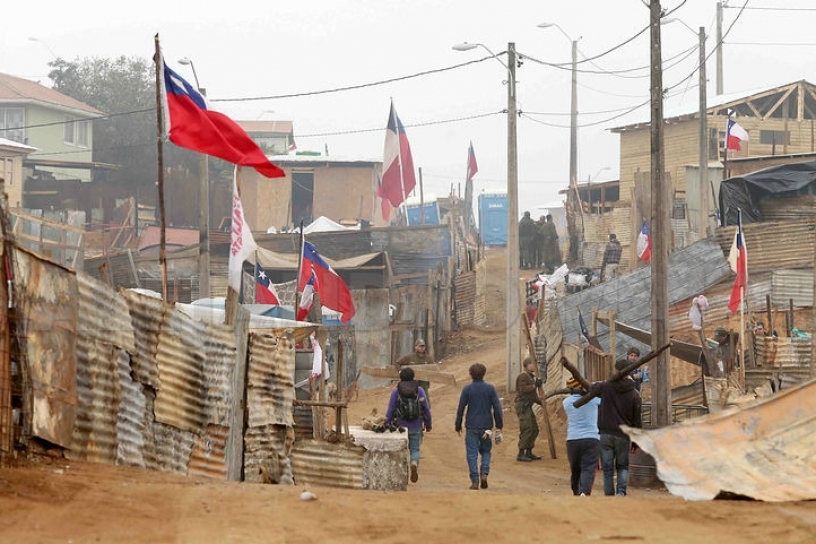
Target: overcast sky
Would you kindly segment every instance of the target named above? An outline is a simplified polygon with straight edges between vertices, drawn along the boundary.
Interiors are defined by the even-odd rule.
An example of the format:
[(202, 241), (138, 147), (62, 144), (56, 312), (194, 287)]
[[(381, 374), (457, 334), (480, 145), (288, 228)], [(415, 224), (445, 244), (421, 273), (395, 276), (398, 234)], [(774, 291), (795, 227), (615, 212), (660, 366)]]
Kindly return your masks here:
[[(476, 193), (506, 191), (506, 104), (506, 70), (495, 58), (450, 70), (409, 77), (490, 56), (485, 48), (459, 53), (450, 47), (461, 42), (482, 43), (495, 54), (506, 52), (508, 42), (515, 42), (518, 53), (528, 58), (517, 71), (519, 108), (523, 113), (518, 125), (520, 211), (537, 209), (562, 198), (557, 192), (566, 188), (569, 176), (570, 38), (579, 40), (578, 103), (578, 180), (608, 181), (619, 178), (619, 141), (608, 129), (649, 118), (648, 104), (626, 113), (649, 99), (649, 30), (621, 46), (649, 25), (649, 9), (639, 0), (336, 0), (196, 2), (143, 0), (135, 2), (36, 0), (4, 11), (0, 47), (0, 72), (49, 83), (47, 63), (56, 55), (70, 60), (87, 57), (152, 56), (155, 36), (158, 32), (167, 63), (192, 82), (192, 72), (175, 61), (185, 56), (193, 59), (200, 84), (207, 89), (213, 107), (237, 119), (293, 120), (298, 150), (326, 150), (333, 156), (382, 160), (385, 128), (391, 97), (406, 128), (416, 167), (421, 167), (426, 192), (442, 195), (463, 185), (468, 144), (472, 140), (480, 170), (475, 178)], [(816, 6), (807, 0), (730, 0), (724, 10), (723, 32), (733, 25), (724, 45), (724, 88), (726, 95), (805, 79), (816, 83)], [(662, 27), (664, 86), (670, 89), (664, 108), (697, 107), (697, 35), (679, 21)], [(691, 28), (707, 27), (707, 52), (713, 52), (716, 37), (715, 0), (663, 0), (662, 7)], [(709, 96), (716, 94), (716, 65), (713, 53), (707, 63)], [(294, 94), (299, 97), (233, 102), (229, 100)], [(308, 93), (359, 85), (357, 90), (314, 95)], [(541, 22), (557, 23), (563, 31), (537, 28)]]

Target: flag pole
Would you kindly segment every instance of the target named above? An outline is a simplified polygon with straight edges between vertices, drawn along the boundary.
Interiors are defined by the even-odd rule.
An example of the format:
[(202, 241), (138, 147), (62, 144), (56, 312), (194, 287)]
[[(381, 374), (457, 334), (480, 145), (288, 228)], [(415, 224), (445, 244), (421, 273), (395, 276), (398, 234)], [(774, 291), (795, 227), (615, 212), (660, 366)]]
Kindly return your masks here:
[(157, 163), (158, 167), (157, 178), (160, 236), (160, 243), (159, 258), (162, 277), (162, 300), (167, 302), (167, 289), (166, 239), (165, 218), (163, 152), (164, 126), (161, 103), (163, 70), (163, 63), (158, 32), (154, 37), (155, 49), (154, 64), (155, 62), (156, 84), (157, 134)]
[(297, 272), (295, 288), (295, 303), (294, 305), (295, 319), (297, 319), (298, 310), (300, 305), (301, 294), (299, 285), (302, 272), (303, 257), (305, 244), (304, 225), (301, 219), (299, 233), (300, 233), (299, 242), (299, 247), (300, 249), (297, 264)]
[(744, 311), (747, 304), (746, 296), (747, 278), (747, 249), (741, 217), (742, 215), (741, 209), (738, 209), (738, 226), (740, 239), (742, 246), (742, 253), (746, 254), (745, 259), (741, 253), (739, 259), (744, 260), (744, 267), (745, 281), (741, 287), (740, 322), (740, 341), (741, 345), (740, 354), (740, 369), (739, 376), (743, 394), (746, 386), (745, 381), (745, 330)]

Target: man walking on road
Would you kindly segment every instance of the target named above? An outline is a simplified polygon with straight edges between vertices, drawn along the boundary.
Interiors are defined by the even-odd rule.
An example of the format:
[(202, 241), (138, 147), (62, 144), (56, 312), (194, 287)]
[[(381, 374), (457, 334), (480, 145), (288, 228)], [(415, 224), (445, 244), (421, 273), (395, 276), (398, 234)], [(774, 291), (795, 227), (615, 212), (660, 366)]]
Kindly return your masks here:
[[(466, 455), (471, 483), (470, 490), (485, 489), (489, 486), (487, 479), (490, 469), (493, 427), (495, 422), (495, 439), (497, 444), (502, 442), (503, 414), (498, 395), (494, 386), (484, 381), (486, 366), (481, 363), (473, 363), (468, 370), (473, 382), (464, 387), (461, 393), (455, 421), (455, 431), (461, 436), (464, 416), (466, 411), (465, 427), (466, 431), (465, 438)], [(481, 465), (478, 461), (481, 454)]]
[(539, 429), (533, 407), (534, 403), (541, 405), (542, 401), (538, 396), (537, 389), (542, 384), (541, 379), (535, 377), (535, 364), (528, 356), (523, 363), (523, 370), (516, 379), (516, 389), (515, 410), (519, 420), (519, 450), (517, 461), (528, 462), (542, 458), (532, 453), (536, 438), (539, 434)]

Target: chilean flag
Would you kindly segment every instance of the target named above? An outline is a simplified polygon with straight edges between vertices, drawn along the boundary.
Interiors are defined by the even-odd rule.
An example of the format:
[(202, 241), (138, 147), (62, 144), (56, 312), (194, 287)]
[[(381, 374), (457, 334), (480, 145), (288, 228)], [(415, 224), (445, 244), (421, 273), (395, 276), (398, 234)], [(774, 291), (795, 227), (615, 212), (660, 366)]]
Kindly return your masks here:
[(651, 237), (649, 227), (647, 222), (644, 218), (642, 225), (642, 227), (637, 239), (637, 254), (640, 259), (645, 262), (649, 262), (651, 255)]
[(314, 294), (318, 289), (318, 281), (313, 266), (309, 266), (309, 278), (308, 280), (301, 290), (301, 297), (296, 317), (296, 320), (303, 321), (307, 316), (313, 305)]
[(304, 241), (301, 270), (298, 290), (303, 294), (301, 300), (306, 298), (307, 290), (311, 289), (313, 293), (319, 293), (322, 305), (341, 313), (341, 322), (348, 323), (355, 314), (355, 308), (351, 294), (346, 284), (336, 272), (318, 253), (312, 243)]
[(471, 142), (469, 147), (468, 154), (467, 175), (466, 180), (472, 180), (476, 173), (478, 172), (478, 168), (476, 160), (472, 142)]
[(747, 248), (745, 243), (741, 220), (741, 210), (739, 210), (737, 228), (728, 259), (732, 269), (736, 272), (736, 276), (730, 297), (728, 306), (732, 313), (736, 313), (742, 302), (744, 290), (747, 284)]
[(741, 141), (749, 141), (749, 136), (746, 130), (735, 121), (729, 119), (727, 123), (726, 142), (726, 149), (741, 150)]
[(256, 278), (255, 299), (256, 303), (261, 304), (268, 304), (279, 305), (280, 303), (276, 290), (260, 263), (256, 263), (255, 280)]
[(397, 114), (392, 101), (385, 139), (382, 182), (378, 192), (378, 196), (388, 201), (392, 207), (397, 208), (416, 186), (416, 179), (411, 151), (405, 130)]
[(159, 55), (158, 69), (164, 75), (160, 79), (162, 108), (163, 112), (165, 133), (174, 144), (201, 153), (214, 156), (234, 164), (253, 167), (261, 174), (270, 178), (285, 177), (284, 171), (269, 161), (265, 154), (241, 127), (226, 115), (209, 109), (205, 99), (196, 89), (164, 63), (163, 56)]
[(391, 207), (383, 191), (382, 186), (382, 179), (378, 173), (377, 175), (377, 187), (376, 192), (377, 196), (381, 199), (381, 209), (382, 217), (384, 221), (388, 222), (390, 218), (390, 213)]

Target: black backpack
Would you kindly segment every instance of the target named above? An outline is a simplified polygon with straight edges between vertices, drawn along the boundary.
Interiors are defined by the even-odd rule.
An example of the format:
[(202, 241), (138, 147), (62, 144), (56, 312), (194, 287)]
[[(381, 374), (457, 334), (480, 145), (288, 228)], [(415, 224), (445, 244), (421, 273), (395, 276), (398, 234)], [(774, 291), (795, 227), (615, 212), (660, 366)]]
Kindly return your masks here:
[(418, 385), (416, 381), (410, 382), (400, 382), (398, 385), (398, 401), (395, 416), (407, 421), (412, 421), (422, 417), (422, 409), (418, 395)]

